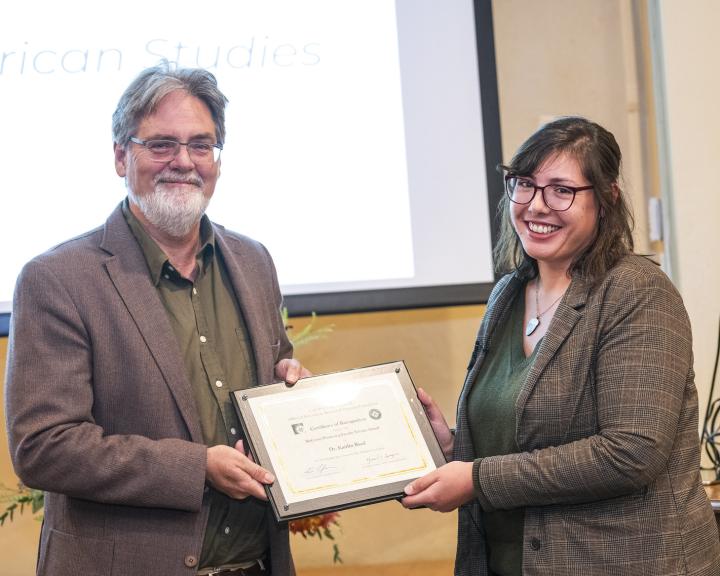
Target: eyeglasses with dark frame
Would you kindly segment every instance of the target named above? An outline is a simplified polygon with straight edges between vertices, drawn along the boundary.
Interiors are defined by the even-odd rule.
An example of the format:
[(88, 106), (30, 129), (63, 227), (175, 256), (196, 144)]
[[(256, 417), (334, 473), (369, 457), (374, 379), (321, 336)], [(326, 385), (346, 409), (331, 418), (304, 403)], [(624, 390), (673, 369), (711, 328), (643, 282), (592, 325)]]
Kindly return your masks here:
[(577, 193), (594, 188), (592, 185), (588, 186), (577, 187), (561, 184), (552, 183), (544, 186), (539, 186), (530, 178), (509, 173), (504, 176), (505, 184), (505, 190), (510, 200), (514, 203), (521, 205), (529, 205), (532, 201), (539, 190), (544, 202), (548, 208), (554, 211), (559, 212), (568, 210), (572, 205)]
[(149, 151), (151, 160), (158, 162), (168, 162), (174, 159), (179, 153), (181, 146), (186, 146), (189, 156), (195, 163), (202, 164), (208, 164), (217, 162), (220, 158), (220, 154), (223, 148), (223, 144), (206, 142), (200, 140), (187, 142), (180, 142), (175, 140), (161, 139), (143, 140), (130, 136), (129, 141), (144, 147)]

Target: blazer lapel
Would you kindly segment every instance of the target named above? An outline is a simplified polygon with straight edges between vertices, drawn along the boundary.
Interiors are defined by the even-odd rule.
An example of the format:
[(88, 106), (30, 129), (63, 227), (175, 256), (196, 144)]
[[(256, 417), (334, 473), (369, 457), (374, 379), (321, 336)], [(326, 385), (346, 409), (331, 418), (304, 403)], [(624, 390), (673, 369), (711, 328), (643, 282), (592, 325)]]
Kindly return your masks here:
[(464, 401), (470, 391), (479, 371), (486, 352), (491, 344), (494, 330), (506, 314), (517, 292), (524, 284), (513, 274), (507, 280), (503, 286), (499, 286), (497, 294), (487, 306), (482, 324), (475, 343), (473, 354), (461, 395), (459, 400)]
[(572, 281), (566, 294), (561, 301), (551, 321), (549, 328), (540, 343), (536, 358), (528, 374), (527, 379), (518, 396), (516, 403), (517, 422), (521, 420), (523, 409), (531, 393), (548, 364), (553, 359), (573, 328), (582, 316), (582, 311), (586, 303), (589, 290), (589, 286), (585, 280), (576, 276)]
[(203, 439), (194, 398), (174, 336), (156, 289), (152, 283), (142, 251), (125, 221), (119, 207), (112, 214), (106, 223), (104, 236), (100, 247), (111, 255), (107, 260), (105, 266), (110, 277), (153, 357), (173, 395), (193, 441), (202, 443)]
[(263, 314), (264, 309), (259, 300), (259, 296), (253, 288), (249, 278), (238, 259), (238, 255), (230, 249), (224, 237), (222, 226), (214, 225), (216, 240), (223, 257), (248, 332), (254, 356), (258, 385), (271, 383), (264, 380), (272, 377), (274, 372), (273, 357), (269, 352), (273, 343), (268, 341), (268, 327), (269, 321)]

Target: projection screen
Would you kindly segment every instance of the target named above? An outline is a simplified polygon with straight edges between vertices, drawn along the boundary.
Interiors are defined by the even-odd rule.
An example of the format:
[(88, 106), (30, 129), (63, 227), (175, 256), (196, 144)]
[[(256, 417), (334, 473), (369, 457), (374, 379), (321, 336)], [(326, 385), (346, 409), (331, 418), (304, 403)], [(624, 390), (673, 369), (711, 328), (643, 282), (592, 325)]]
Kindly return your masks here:
[(125, 184), (114, 172), (110, 120), (120, 94), (138, 72), (161, 61), (211, 69), (228, 98), (226, 143), (221, 158), (221, 175), (208, 214), (215, 222), (264, 242), (273, 256), (290, 314), (341, 312), (484, 302), (494, 279), (491, 250), (495, 227), (493, 210), (501, 193), (500, 177), (493, 169), (501, 158), (490, 0), (220, 0), (204, 5), (186, 1), (126, 2), (119, 6), (75, 0), (29, 0), (6, 7), (0, 25), (0, 124), (5, 186), (0, 233), (0, 328), (6, 332), (15, 280), (24, 262), (64, 240), (101, 225), (125, 195)]

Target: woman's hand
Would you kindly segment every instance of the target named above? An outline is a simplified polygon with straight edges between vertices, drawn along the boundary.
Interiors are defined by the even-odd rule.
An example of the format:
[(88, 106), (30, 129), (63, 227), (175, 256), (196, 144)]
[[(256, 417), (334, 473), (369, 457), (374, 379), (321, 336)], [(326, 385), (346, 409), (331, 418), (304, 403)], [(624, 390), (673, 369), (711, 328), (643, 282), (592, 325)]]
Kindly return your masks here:
[(417, 391), (419, 399), (424, 406), (435, 435), (445, 456), (446, 460), (450, 460), (452, 456), (454, 444), (454, 437), (441, 411), (430, 395), (419, 387)]
[(407, 496), (401, 499), (401, 504), (407, 508), (413, 508), (425, 506), (435, 511), (444, 512), (452, 511), (473, 498), (474, 492), (472, 474), (473, 462), (453, 461), (414, 481), (405, 487), (405, 492)]

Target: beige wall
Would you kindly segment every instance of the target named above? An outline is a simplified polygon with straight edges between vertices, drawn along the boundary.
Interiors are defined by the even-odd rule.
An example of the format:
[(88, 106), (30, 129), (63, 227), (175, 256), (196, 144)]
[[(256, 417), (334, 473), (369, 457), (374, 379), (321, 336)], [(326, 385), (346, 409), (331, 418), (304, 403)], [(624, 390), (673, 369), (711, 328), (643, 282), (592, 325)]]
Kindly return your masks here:
[(540, 125), (556, 116), (581, 115), (600, 123), (615, 135), (623, 153), (624, 188), (629, 195), (636, 215), (636, 242), (640, 251), (648, 251), (645, 179), (643, 173), (639, 89), (631, 3), (626, 0), (495, 0), (493, 4), (500, 111), (504, 161), (508, 161), (519, 145)]
[[(0, 527), (0, 555), (3, 567), (0, 571), (8, 576), (26, 576), (34, 573), (37, 546), (40, 526), (40, 522), (34, 519), (28, 511), (21, 515), (17, 514), (13, 522)], [(0, 485), (9, 488), (15, 488), (17, 484), (17, 479), (13, 472), (8, 449), (5, 425), (4, 400), (0, 406), (0, 414), (2, 421), (0, 428)], [(4, 380), (6, 360), (7, 338), (0, 338), (0, 378), (4, 386)], [(0, 510), (5, 510), (6, 502), (0, 502)]]
[[(464, 378), (465, 371), (482, 311), (480, 306), (469, 306), (323, 317), (319, 324), (334, 324), (333, 335), (322, 341), (314, 342), (297, 351), (297, 356), (312, 370), (319, 373), (404, 359), (416, 386), (425, 388), (438, 402), (449, 420), (453, 423), (455, 402)], [(340, 516), (344, 534), (339, 542), (344, 561), (349, 564), (393, 563), (409, 559), (440, 559), (453, 557), (455, 548), (455, 514), (441, 515), (424, 510), (406, 511), (396, 501), (347, 511)], [(329, 558), (326, 546), (294, 539), (296, 560), (300, 566), (325, 564)], [(305, 323), (293, 320), (295, 328), (301, 328)]]
[(717, 71), (720, 60), (720, 53), (715, 26), (720, 20), (720, 4), (714, 0), (670, 0), (650, 1), (660, 10), (661, 60), (663, 78), (664, 100), (660, 104), (667, 133), (668, 154), (666, 158), (668, 179), (665, 183), (670, 205), (666, 206), (670, 225), (671, 267), (672, 278), (682, 293), (693, 327), (696, 379), (703, 412), (707, 403), (718, 337), (718, 322), (720, 318), (720, 266), (717, 252), (720, 247), (720, 190), (712, 185), (713, 175), (720, 167), (720, 107), (718, 100), (720, 81)]
[[(450, 421), (454, 423), (454, 408), (483, 309), (480, 305), (442, 308), (321, 317), (317, 325), (333, 325), (333, 332), (327, 339), (311, 343), (297, 351), (297, 356), (314, 372), (319, 373), (404, 359), (416, 385), (423, 387), (438, 401)], [(408, 511), (393, 501), (377, 505), (342, 512), (340, 520), (342, 531), (335, 530), (343, 559), (348, 564), (394, 563), (409, 559), (420, 560), (435, 560), (453, 557), (455, 548), (455, 514), (435, 514), (426, 510)], [(3, 560), (2, 575), (21, 576), (33, 573), (39, 525), (26, 514), (12, 524), (0, 528), (0, 556)], [(298, 567), (329, 565), (332, 561), (332, 545), (314, 539), (306, 541), (297, 535), (292, 541)], [(0, 483), (11, 486), (17, 482), (11, 468), (4, 427), (0, 435), (3, 447), (0, 451)], [(0, 341), (3, 376), (7, 340), (3, 337)], [(295, 331), (302, 329), (309, 319), (301, 318), (292, 320)]]
[[(630, 0), (499, 0), (493, 1), (504, 159), (543, 121), (555, 115), (582, 114), (598, 121), (615, 133), (625, 154), (626, 188), (632, 197), (638, 219), (637, 247), (646, 250), (645, 196), (654, 192), (643, 172), (640, 126), (644, 104), (638, 95), (635, 42)], [(720, 20), (720, 5), (711, 0), (699, 1), (691, 12), (686, 1), (665, 2), (668, 80), (673, 81), (668, 93), (670, 127), (673, 135), (673, 185), (675, 192), (675, 240), (679, 257), (677, 278), (694, 322), (699, 392), (704, 402), (718, 317), (718, 268), (711, 251), (719, 242), (717, 227), (709, 220), (719, 214), (720, 193), (708, 188), (706, 173), (717, 165), (718, 145), (713, 138), (720, 128), (712, 99), (718, 80), (709, 72), (707, 54), (716, 62), (719, 49), (713, 44), (713, 23)], [(435, 396), (451, 420), (482, 307), (472, 306), (323, 317), (319, 322), (335, 324), (333, 335), (298, 351), (298, 356), (316, 373), (404, 358), (417, 385), (425, 387)], [(405, 511), (395, 501), (341, 513), (342, 533), (338, 542), (347, 565), (453, 557), (455, 541), (454, 515), (441, 515), (423, 511)], [(33, 573), (38, 525), (27, 515), (0, 529), (0, 556), (4, 561), (2, 573), (11, 576)], [(293, 544), (299, 566), (330, 564), (331, 547), (325, 543), (294, 538)], [(0, 452), (0, 483), (14, 483), (6, 448)], [(0, 355), (4, 363), (6, 339), (0, 339)], [(294, 319), (296, 329), (304, 326), (308, 319)]]
[[(708, 177), (720, 163), (720, 108), (717, 102), (720, 78), (715, 72), (720, 56), (714, 26), (720, 19), (720, 4), (714, 0), (542, 0), (493, 0), (504, 158), (508, 159), (524, 138), (542, 122), (556, 115), (580, 114), (600, 122), (616, 135), (624, 155), (625, 190), (631, 198), (636, 218), (636, 251), (655, 254), (668, 263), (668, 272), (683, 296), (693, 327), (696, 378), (702, 418), (707, 403), (718, 336), (720, 269), (714, 252), (720, 244), (720, 228), (716, 222), (720, 209), (720, 191), (707, 187)], [(665, 232), (665, 255), (662, 244), (649, 242), (646, 199), (660, 195), (664, 189), (668, 228)], [(651, 70), (650, 39), (660, 40), (660, 58), (656, 70)], [(667, 155), (662, 155), (654, 138), (667, 134)], [(659, 28), (652, 28), (647, 7), (659, 14)], [(653, 74), (665, 97), (655, 102)], [(532, 41), (523, 41), (515, 31), (532, 31)]]

